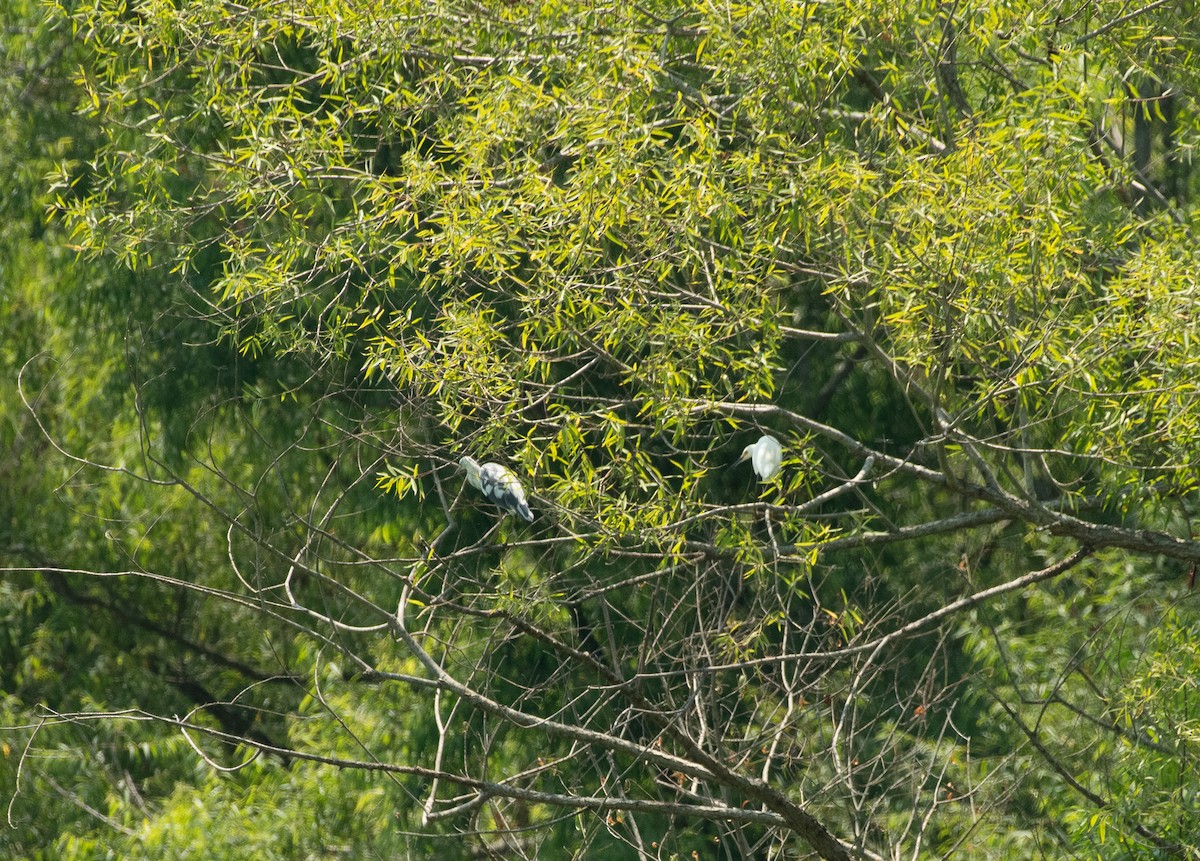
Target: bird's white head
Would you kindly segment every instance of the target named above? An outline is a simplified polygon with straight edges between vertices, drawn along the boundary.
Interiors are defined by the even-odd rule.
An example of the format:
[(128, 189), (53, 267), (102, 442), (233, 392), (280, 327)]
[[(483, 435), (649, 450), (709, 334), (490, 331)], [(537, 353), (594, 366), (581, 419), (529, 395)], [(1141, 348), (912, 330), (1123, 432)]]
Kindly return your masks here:
[(460, 469), (465, 470), (468, 483), (477, 488), (480, 487), (480, 466), (471, 456), (462, 456), (459, 461), (459, 465)]

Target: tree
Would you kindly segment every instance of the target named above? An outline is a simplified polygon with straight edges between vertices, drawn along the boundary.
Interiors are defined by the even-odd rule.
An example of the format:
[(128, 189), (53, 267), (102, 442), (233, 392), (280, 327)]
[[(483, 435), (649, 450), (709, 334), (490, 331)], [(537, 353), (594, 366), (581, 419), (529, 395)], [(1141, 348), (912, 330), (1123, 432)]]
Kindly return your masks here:
[[(57, 210), (93, 267), (128, 269), (138, 327), (128, 363), (134, 392), (117, 458), (87, 436), (74, 445), (37, 405), (59, 386), (40, 357), (26, 366), (25, 399), (56, 447), (82, 468), (68, 485), (80, 512), (116, 495), (125, 502), (81, 544), (107, 541), (112, 560), (59, 565), (56, 552), (15, 565), (183, 647), (201, 669), (176, 685), (196, 709), (184, 716), (165, 703), (135, 712), (219, 763), (265, 753), (245, 780), (302, 802), (327, 767), (371, 805), (382, 786), (407, 831), (472, 834), (480, 852), (535, 856), (539, 845), (661, 856), (801, 857), (1054, 855), (1074, 850), (1195, 858), (1197, 812), (1184, 767), (1194, 750), (1186, 574), (1200, 559), (1190, 528), (1197, 436), (1191, 183), (1181, 157), (1195, 141), (1193, 22), (1158, 3), (1132, 12), (1115, 3), (970, 9), (897, 3), (583, 7), (577, 5), (316, 3), (229, 9), (188, 2), (140, 10), (98, 0), (61, 13), (88, 42), (83, 105), (105, 136), (88, 171), (66, 164), (57, 183)], [(505, 462), (526, 482), (534, 524), (503, 518), (454, 474), (461, 455)], [(760, 487), (736, 455), (764, 430), (785, 441), (782, 479)], [(128, 599), (100, 598), (82, 571), (132, 580)], [(60, 719), (75, 727), (118, 716), (83, 704)], [(151, 611), (162, 586), (174, 597), (173, 623)], [(188, 372), (196, 341), (212, 373)], [(97, 475), (119, 487), (92, 496)]]

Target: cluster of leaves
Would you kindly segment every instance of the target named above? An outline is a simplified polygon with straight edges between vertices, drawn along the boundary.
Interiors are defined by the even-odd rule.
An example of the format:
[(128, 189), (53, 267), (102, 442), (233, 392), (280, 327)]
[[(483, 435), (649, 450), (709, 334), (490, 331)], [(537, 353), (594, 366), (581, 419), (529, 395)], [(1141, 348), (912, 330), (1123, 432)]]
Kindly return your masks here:
[[(1198, 809), (1184, 769), (1195, 749), (1189, 613), (1164, 575), (1200, 558), (1188, 522), (1198, 436), (1191, 187), (1180, 165), (1196, 141), (1194, 23), (1172, 10), (1099, 2), (966, 8), (894, 3), (617, 4), (317, 1), (241, 5), (79, 0), (43, 22), (31, 6), (14, 5), (3, 88), (39, 100), (33, 113), (5, 112), (2, 131), (23, 190), (13, 209), (33, 235), (8, 238), (3, 259), (20, 260), (0, 357), (22, 382), (0, 400), (17, 452), (0, 470), (17, 488), (0, 554), (23, 581), (4, 581), (7, 715), (25, 727), (5, 750), (22, 858), (55, 840), (62, 857), (89, 857), (123, 840), (122, 858), (204, 850), (226, 857), (447, 852), (435, 835), (468, 832), (478, 852), (700, 854), (849, 857), (1194, 854)], [(449, 468), (463, 453), (506, 462), (524, 478), (539, 519), (525, 528), (473, 507)], [(762, 488), (728, 465), (764, 429), (783, 439), (789, 455), (781, 481)], [(86, 764), (59, 759), (20, 778), (9, 750), (88, 749)], [(1165, 132), (1159, 163), (1127, 157), (1148, 125)], [(39, 176), (54, 165), (52, 236), (41, 236)], [(38, 791), (62, 800), (37, 834), (31, 810)], [(68, 278), (63, 243), (83, 252)]]

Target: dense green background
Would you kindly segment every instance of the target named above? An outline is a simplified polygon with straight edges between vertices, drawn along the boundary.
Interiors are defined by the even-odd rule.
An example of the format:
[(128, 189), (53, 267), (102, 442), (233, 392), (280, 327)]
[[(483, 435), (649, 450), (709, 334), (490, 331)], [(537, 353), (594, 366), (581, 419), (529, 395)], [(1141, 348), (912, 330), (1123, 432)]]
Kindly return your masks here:
[[(0, 13), (0, 725), (0, 781), (8, 807), (0, 854), (16, 859), (167, 858), (1200, 858), (1200, 627), (1192, 585), (1200, 410), (1200, 246), (1195, 237), (1200, 25), (1192, 2), (793, 2), (642, 4), (329, 0), (249, 3), (10, 0)], [(454, 470), (462, 454), (505, 463), (524, 480), (537, 520), (502, 519)], [(780, 480), (760, 487), (738, 453), (766, 430), (784, 441), (786, 461)]]

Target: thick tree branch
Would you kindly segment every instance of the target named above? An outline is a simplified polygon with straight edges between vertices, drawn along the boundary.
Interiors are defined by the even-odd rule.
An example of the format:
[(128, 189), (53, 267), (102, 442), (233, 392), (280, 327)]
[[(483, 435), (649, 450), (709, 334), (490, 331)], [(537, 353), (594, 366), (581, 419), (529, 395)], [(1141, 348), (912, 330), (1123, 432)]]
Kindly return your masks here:
[(690, 759), (685, 759), (647, 745), (641, 745), (607, 734), (532, 715), (498, 702), (457, 680), (441, 667), (408, 630), (406, 620), (407, 589), (395, 616), (394, 633), (425, 668), (438, 684), (481, 710), (494, 715), (518, 727), (532, 728), (606, 750), (622, 753), (698, 779), (726, 783), (774, 811), (802, 839), (827, 861), (847, 861), (851, 856), (847, 846), (832, 836), (820, 822), (773, 787), (735, 774), (724, 768), (717, 772)]
[(909, 459), (890, 455), (870, 447), (837, 429), (775, 405), (720, 402), (702, 402), (693, 408), (699, 410), (715, 410), (737, 415), (782, 417), (798, 427), (838, 443), (858, 458), (874, 458), (879, 466), (901, 473), (967, 498), (988, 502), (1009, 517), (1063, 537), (1068, 537), (1095, 549), (1114, 547), (1150, 555), (1160, 555), (1189, 562), (1200, 560), (1200, 542), (1182, 539), (1169, 533), (1091, 522), (1032, 500), (1025, 499), (1004, 490), (994, 481), (988, 485), (947, 477), (944, 473), (918, 464)]
[(413, 776), (452, 783), (478, 792), (484, 797), (501, 797), (525, 800), (565, 808), (598, 811), (622, 811), (691, 816), (707, 820), (752, 823), (778, 827), (787, 824), (783, 817), (773, 812), (736, 807), (690, 804), (608, 796), (569, 795), (532, 789), (507, 782), (487, 781), (461, 774), (416, 766), (324, 755), (267, 743), (262, 740), (227, 732), (179, 718), (157, 715), (139, 708), (112, 712), (53, 713), (44, 725), (103, 720), (145, 721), (177, 728), (184, 732), (202, 735), (232, 746), (245, 746), (261, 753), (343, 769)]

